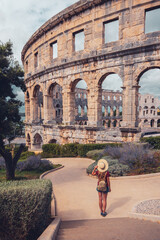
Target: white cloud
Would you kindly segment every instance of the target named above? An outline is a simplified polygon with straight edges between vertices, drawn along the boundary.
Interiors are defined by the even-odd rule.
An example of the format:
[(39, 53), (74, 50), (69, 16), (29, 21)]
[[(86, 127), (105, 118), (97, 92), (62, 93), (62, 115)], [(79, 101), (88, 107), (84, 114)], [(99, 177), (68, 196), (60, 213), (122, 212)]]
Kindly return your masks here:
[[(13, 44), (13, 50), (14, 56), (19, 62), (21, 65), (21, 53), (22, 49), (25, 44), (36, 30), (48, 20), (56, 14), (73, 3), (77, 2), (77, 0), (66, 0), (68, 1), (62, 0), (34, 0), (0, 0), (0, 41), (5, 43), (10, 39)], [(24, 93), (18, 90), (17, 93), (17, 98), (24, 101)], [(23, 109), (24, 112), (24, 106)]]
[(0, 39), (3, 43), (10, 39), (13, 43), (14, 56), (15, 56), (17, 60), (21, 63), (21, 52), (23, 47), (28, 40), (35, 31), (48, 20), (56, 14), (68, 6), (76, 2), (78, 0), (66, 0), (68, 1), (60, 0), (59, 1), (53, 0), (26, 0), (1, 0), (0, 3)]
[(144, 73), (140, 79), (139, 85), (141, 86), (140, 90), (138, 91), (142, 94), (148, 94), (146, 93), (153, 94), (155, 96), (160, 98), (160, 69), (151, 69)]
[(112, 74), (108, 75), (105, 79), (102, 84), (102, 89), (104, 89), (116, 91), (122, 91), (122, 88), (123, 84), (121, 78), (116, 74)]

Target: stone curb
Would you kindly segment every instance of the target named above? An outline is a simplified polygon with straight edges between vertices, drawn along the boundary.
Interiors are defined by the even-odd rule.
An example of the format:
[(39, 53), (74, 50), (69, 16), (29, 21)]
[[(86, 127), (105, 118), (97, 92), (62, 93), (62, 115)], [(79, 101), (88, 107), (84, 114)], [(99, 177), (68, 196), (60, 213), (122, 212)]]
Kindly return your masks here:
[[(40, 236), (37, 240), (56, 240), (56, 237), (60, 226), (61, 220), (57, 215), (56, 217), (56, 199), (54, 194), (52, 191), (51, 211), (51, 218), (53, 218), (53, 221), (51, 223)], [(63, 168), (65, 166), (60, 166), (60, 167), (53, 169), (50, 170), (43, 173), (40, 177), (40, 179), (43, 179), (43, 177), (50, 173), (58, 170)]]
[(111, 177), (112, 180), (120, 180), (123, 179), (121, 180), (126, 179), (136, 179), (147, 178), (160, 176), (160, 173), (152, 173), (150, 174), (137, 175), (133, 176), (123, 176), (115, 177)]
[(153, 222), (157, 222), (160, 223), (160, 217), (159, 215), (147, 214), (140, 213), (136, 213), (136, 209), (139, 204), (146, 201), (154, 200), (158, 199), (159, 201), (159, 198), (155, 198), (153, 199), (148, 199), (141, 201), (137, 202), (137, 204), (132, 208), (132, 212), (130, 212), (128, 213), (128, 217), (142, 220), (148, 220)]
[(45, 176), (50, 173), (58, 170), (64, 167), (63, 165), (57, 168), (53, 169), (52, 169), (43, 173), (44, 174), (40, 175), (40, 179), (41, 179)]
[(61, 221), (59, 217), (55, 217), (53, 221), (51, 223), (46, 229), (40, 236), (37, 240), (56, 240), (56, 238), (60, 225)]
[[(116, 180), (131, 179), (135, 179), (148, 178), (153, 177), (160, 176), (160, 173), (153, 173), (149, 174), (138, 175), (130, 176), (124, 176), (114, 177), (110, 177), (111, 180)], [(90, 177), (96, 178), (98, 177), (91, 175), (93, 174), (86, 174)]]
[(148, 220), (154, 222), (158, 222), (160, 225), (160, 216), (154, 215), (148, 215), (140, 213), (136, 213), (130, 212), (128, 213), (128, 217), (142, 220)]

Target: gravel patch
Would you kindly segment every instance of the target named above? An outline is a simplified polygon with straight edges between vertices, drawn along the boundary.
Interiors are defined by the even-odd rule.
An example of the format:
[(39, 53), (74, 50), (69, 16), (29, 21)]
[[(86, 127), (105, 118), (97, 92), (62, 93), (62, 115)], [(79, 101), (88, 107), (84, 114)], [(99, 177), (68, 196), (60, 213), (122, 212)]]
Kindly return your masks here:
[(153, 199), (155, 200), (150, 200), (144, 201), (138, 204), (135, 208), (135, 212), (138, 213), (146, 214), (151, 215), (155, 215), (160, 216), (160, 199)]

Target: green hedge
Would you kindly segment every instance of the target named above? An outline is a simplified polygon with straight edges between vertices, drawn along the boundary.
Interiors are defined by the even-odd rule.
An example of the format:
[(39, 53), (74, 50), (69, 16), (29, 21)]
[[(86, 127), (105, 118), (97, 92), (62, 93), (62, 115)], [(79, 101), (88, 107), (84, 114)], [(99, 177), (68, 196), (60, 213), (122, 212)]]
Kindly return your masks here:
[(78, 151), (77, 150), (78, 144), (72, 143), (69, 144), (61, 145), (60, 155), (64, 157), (76, 157), (78, 155)]
[(60, 152), (61, 146), (59, 144), (51, 143), (49, 144), (44, 144), (42, 147), (43, 152), (46, 153), (51, 153), (52, 155), (52, 157), (56, 157), (60, 156)]
[(12, 181), (0, 183), (0, 239), (6, 240), (10, 239), (15, 240), (19, 239), (28, 240), (36, 240), (39, 236), (46, 228), (50, 220), (50, 208), (52, 188), (52, 183), (48, 180), (29, 180), (27, 181)]
[(90, 150), (101, 149), (99, 150), (106, 148), (108, 146), (114, 147), (116, 146), (120, 146), (123, 144), (117, 143), (107, 143), (103, 144), (79, 144), (78, 147), (78, 155), (82, 157), (86, 157), (87, 152), (92, 151)]
[(82, 157), (86, 157), (87, 152), (92, 150), (99, 149), (103, 149), (107, 146), (112, 146), (110, 147), (119, 146), (123, 145), (119, 143), (114, 143), (96, 144), (79, 144), (73, 143), (62, 145), (56, 144), (52, 144), (46, 144), (42, 146), (43, 151), (42, 156), (43, 157), (74, 157), (78, 156)]
[(160, 149), (160, 136), (156, 136), (158, 137), (149, 137), (141, 138), (141, 142), (146, 142), (150, 144), (154, 149)]
[(33, 152), (25, 151), (27, 152), (22, 152), (20, 157), (19, 161), (22, 161), (27, 160), (28, 157), (33, 156), (36, 154)]

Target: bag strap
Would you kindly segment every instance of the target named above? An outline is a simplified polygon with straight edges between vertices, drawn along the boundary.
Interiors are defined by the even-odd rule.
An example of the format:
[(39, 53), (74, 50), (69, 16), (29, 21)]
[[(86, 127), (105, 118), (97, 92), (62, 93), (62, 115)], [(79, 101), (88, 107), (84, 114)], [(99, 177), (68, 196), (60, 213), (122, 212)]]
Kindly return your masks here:
[(98, 175), (98, 177), (99, 181), (103, 181), (101, 180), (106, 181), (106, 178), (107, 172), (103, 173), (99, 172)]

